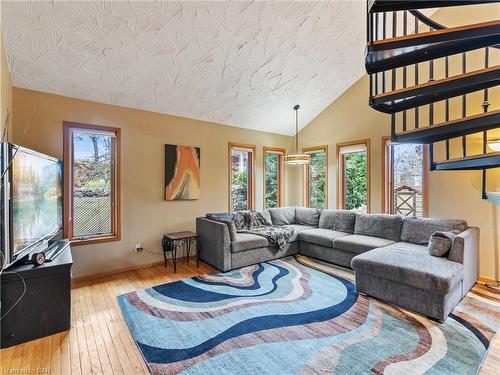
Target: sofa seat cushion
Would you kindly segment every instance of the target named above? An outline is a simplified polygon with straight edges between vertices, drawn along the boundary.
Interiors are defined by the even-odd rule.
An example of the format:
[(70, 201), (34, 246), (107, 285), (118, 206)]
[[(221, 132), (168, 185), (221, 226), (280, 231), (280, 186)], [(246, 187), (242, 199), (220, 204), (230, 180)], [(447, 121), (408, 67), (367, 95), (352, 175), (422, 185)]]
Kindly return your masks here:
[(299, 240), (299, 234), (303, 232), (315, 229), (315, 227), (311, 226), (295, 224), (290, 224), (292, 225), (286, 225), (283, 227), (292, 228), (294, 229), (294, 233), (292, 237), (290, 238), (289, 243), (295, 242)]
[(327, 247), (333, 247), (333, 242), (335, 239), (349, 235), (349, 233), (326, 229), (316, 228), (309, 230), (300, 232), (298, 235), (300, 241), (303, 241)]
[(236, 240), (231, 242), (231, 252), (235, 253), (238, 252), (250, 250), (269, 246), (268, 240), (264, 237), (248, 233), (236, 233)]
[(420, 246), (420, 248), (412, 247), (398, 243), (392, 245), (374, 250), (355, 256), (352, 261), (352, 267), (356, 273), (365, 273), (373, 276), (403, 284), (416, 288), (443, 294), (447, 293), (461, 281), (463, 277), (463, 265), (459, 263), (451, 261), (445, 258), (435, 257), (428, 254), (426, 246)]
[(342, 250), (350, 252), (359, 254), (367, 251), (381, 247), (387, 246), (394, 243), (395, 241), (390, 240), (382, 238), (363, 235), (359, 235), (355, 234), (341, 237), (334, 240), (333, 247)]

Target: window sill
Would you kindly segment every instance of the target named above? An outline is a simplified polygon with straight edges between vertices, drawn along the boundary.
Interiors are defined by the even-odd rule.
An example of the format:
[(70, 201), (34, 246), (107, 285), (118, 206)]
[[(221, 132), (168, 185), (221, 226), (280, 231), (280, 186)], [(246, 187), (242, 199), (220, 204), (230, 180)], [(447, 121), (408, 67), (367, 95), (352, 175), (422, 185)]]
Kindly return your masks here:
[(74, 246), (85, 245), (89, 245), (103, 243), (107, 242), (120, 241), (121, 239), (119, 235), (111, 235), (109, 236), (105, 236), (93, 237), (85, 239), (74, 238), (70, 240), (71, 245)]

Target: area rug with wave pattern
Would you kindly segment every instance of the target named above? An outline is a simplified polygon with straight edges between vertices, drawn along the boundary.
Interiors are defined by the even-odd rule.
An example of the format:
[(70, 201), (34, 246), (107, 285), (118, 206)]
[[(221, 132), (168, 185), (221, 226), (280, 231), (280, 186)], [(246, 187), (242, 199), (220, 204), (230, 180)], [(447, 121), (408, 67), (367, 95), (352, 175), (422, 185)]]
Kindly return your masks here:
[(500, 327), (500, 295), (492, 293), (481, 285), (476, 285), (443, 324), (438, 323), (420, 316), (356, 293), (352, 272), (301, 256), (258, 264), (225, 273), (210, 274), (165, 284), (118, 296), (118, 301), (132, 335), (152, 374), (323, 374), (327, 373), (350, 374), (406, 374), (413, 373), (452, 374), (476, 374), (485, 356), (491, 341)]

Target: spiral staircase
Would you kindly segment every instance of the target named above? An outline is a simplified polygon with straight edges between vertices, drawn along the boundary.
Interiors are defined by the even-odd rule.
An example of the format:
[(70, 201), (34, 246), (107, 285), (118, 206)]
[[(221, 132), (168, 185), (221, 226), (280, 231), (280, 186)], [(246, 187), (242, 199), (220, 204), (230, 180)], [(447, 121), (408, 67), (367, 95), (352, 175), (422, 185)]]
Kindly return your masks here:
[[(487, 192), (487, 170), (500, 167), (500, 151), (491, 151), (488, 146), (488, 132), (500, 128), (500, 108), (491, 108), (490, 95), (500, 83), (500, 20), (450, 27), (439, 24), (422, 13), (419, 9), (490, 3), (499, 3), (499, 0), (451, 1), (433, 1), (429, 0), (413, 1), (372, 0), (367, 2), (367, 46), (365, 64), (366, 70), (370, 77), (370, 90), (369, 104), (374, 109), (391, 115), (391, 137), (393, 142), (429, 144), (430, 170), (482, 170), (482, 197), (500, 204), (496, 194)], [(477, 58), (477, 53), (481, 53), (482, 66), (478, 68), (469, 63), (471, 53)], [(470, 139), (479, 140), (481, 146), (470, 147)], [(461, 69), (457, 73), (457, 62)], [(436, 150), (443, 156), (438, 158)]]

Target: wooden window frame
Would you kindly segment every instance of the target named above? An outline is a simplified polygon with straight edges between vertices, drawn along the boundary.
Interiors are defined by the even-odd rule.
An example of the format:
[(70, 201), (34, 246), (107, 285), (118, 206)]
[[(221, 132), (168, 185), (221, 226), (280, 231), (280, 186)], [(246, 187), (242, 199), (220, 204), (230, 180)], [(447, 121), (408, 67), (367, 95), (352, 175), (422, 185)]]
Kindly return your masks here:
[[(371, 213), (371, 201), (370, 197), (371, 187), (371, 182), (370, 175), (371, 169), (370, 146), (370, 140), (368, 137), (367, 139), (363, 139), (346, 142), (338, 143), (336, 145), (337, 174), (337, 184), (336, 205), (337, 209), (345, 209), (344, 205), (345, 197), (345, 190), (342, 185), (344, 182), (344, 167), (345, 163), (341, 162), (341, 148), (351, 146), (362, 145), (366, 146), (367, 160), (367, 213)], [(342, 157), (343, 160), (343, 154)]]
[(280, 156), (278, 166), (278, 207), (283, 207), (284, 203), (285, 188), (284, 187), (285, 175), (284, 160), (284, 156), (286, 152), (285, 148), (280, 148), (263, 146), (263, 208), (267, 210), (266, 201), (266, 153), (278, 154)]
[[(301, 149), (304, 154), (309, 154), (319, 152), (325, 152), (325, 208), (328, 208), (328, 149), (328, 145), (321, 145), (317, 146), (309, 147)], [(304, 207), (310, 207), (310, 165), (306, 164), (304, 167), (304, 192), (303, 197)]]
[(249, 165), (250, 169), (249, 178), (248, 199), (249, 205), (247, 209), (251, 210), (255, 209), (255, 173), (256, 151), (256, 145), (239, 143), (233, 142), (228, 142), (228, 208), (229, 212), (232, 212), (232, 191), (231, 187), (232, 183), (232, 149), (246, 149), (252, 151), (252, 159)]
[[(64, 121), (63, 126), (64, 183), (64, 236), (70, 240), (72, 245), (83, 245), (115, 241), (121, 240), (121, 209), (120, 176), (121, 154), (121, 128)], [(112, 205), (111, 224), (112, 234), (91, 236), (88, 238), (77, 238), (73, 237), (72, 217), (72, 190), (73, 182), (72, 167), (73, 163), (72, 156), (73, 152), (72, 147), (72, 130), (91, 130), (115, 133), (114, 150), (111, 191), (112, 197)]]
[[(390, 213), (390, 205), (389, 203), (390, 199), (389, 195), (391, 190), (390, 187), (392, 180), (388, 171), (389, 165), (389, 161), (387, 141), (391, 141), (391, 136), (382, 136), (382, 170), (381, 168), (382, 175), (381, 181), (382, 181), (381, 191), (382, 197), (382, 209), (384, 213)], [(428, 157), (429, 149), (428, 145), (424, 145), (423, 166), (423, 184), (422, 205), (423, 203), (422, 213), (423, 217), (428, 217), (428, 195), (429, 191), (428, 186), (429, 177), (428, 174), (429, 170), (428, 163)]]

